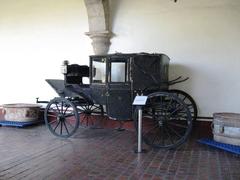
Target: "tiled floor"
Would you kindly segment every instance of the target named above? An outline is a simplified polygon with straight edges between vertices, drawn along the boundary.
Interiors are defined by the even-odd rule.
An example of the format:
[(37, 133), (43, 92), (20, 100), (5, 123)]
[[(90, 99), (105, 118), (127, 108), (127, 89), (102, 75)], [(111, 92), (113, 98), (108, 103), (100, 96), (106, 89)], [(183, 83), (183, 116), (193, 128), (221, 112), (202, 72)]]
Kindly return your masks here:
[(0, 127), (0, 180), (11, 179), (27, 179), (31, 180), (46, 179), (54, 180), (69, 179), (100, 179), (117, 179), (121, 180), (128, 179), (150, 179), (154, 180), (161, 179), (174, 179), (179, 180), (184, 179), (195, 180), (193, 179), (203, 180), (207, 179), (212, 180), (216, 180), (220, 179), (225, 180), (231, 179), (236, 180), (240, 179), (240, 157), (236, 155), (229, 153), (203, 145), (196, 143), (197, 137), (192, 137), (179, 150), (160, 150), (148, 149), (148, 152), (144, 154), (135, 154), (133, 150), (136, 145), (136, 140), (135, 133), (130, 131), (118, 131), (110, 129), (92, 129), (80, 128), (74, 137), (67, 139), (58, 138), (50, 134), (44, 125), (20, 129), (18, 128)]

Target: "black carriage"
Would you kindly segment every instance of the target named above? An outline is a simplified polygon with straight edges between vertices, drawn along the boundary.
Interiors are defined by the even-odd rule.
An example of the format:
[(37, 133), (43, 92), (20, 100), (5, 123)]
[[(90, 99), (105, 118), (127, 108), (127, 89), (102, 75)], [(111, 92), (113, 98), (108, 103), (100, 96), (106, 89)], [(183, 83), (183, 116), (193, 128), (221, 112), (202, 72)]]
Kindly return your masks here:
[[(180, 90), (169, 90), (170, 85), (187, 80), (180, 77), (172, 81), (168, 80), (169, 57), (164, 54), (154, 54), (140, 53), (136, 54), (121, 54), (99, 55), (90, 56), (90, 66), (83, 66), (75, 64), (70, 64), (66, 60), (61, 68), (64, 75), (64, 80), (49, 79), (45, 80), (55, 89), (59, 96), (51, 100), (46, 107), (44, 115), (45, 121), (48, 128), (54, 135), (64, 137), (69, 137), (74, 134), (80, 125), (84, 123), (85, 117), (85, 126), (92, 114), (98, 117), (106, 116), (117, 121), (135, 120), (135, 126), (137, 122), (135, 107), (132, 105), (134, 98), (138, 95), (143, 95), (148, 96), (147, 102), (143, 109), (143, 132), (142, 136), (144, 141), (151, 146), (159, 148), (173, 148), (182, 144), (188, 137), (192, 128), (192, 122), (197, 116), (197, 108), (195, 103), (191, 96)], [(90, 83), (85, 85), (82, 81), (82, 77), (89, 77)]]

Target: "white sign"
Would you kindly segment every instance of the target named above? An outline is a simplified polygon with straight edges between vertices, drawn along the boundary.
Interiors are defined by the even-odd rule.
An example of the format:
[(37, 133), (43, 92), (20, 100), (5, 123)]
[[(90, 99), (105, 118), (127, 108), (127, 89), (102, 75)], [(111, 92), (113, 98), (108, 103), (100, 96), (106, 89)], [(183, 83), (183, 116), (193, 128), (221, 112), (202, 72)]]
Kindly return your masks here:
[(145, 105), (147, 100), (147, 97), (149, 96), (136, 96), (133, 102), (133, 105)]

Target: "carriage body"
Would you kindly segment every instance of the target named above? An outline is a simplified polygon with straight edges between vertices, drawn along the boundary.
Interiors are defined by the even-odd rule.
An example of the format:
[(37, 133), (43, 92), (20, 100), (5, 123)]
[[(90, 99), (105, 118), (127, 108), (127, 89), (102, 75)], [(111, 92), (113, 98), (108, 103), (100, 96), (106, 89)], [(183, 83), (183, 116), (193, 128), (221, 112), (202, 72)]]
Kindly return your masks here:
[(90, 56), (90, 90), (92, 98), (96, 104), (101, 104), (106, 106), (106, 113), (110, 118), (118, 120), (127, 120), (132, 119), (132, 115), (133, 109), (132, 104), (133, 100), (137, 94), (147, 94), (151, 91), (157, 91), (164, 90), (168, 89), (168, 71), (169, 59), (166, 55), (162, 54), (111, 54), (113, 55), (101, 56)]
[[(152, 92), (167, 90), (168, 88), (168, 69), (170, 58), (164, 54), (153, 54), (141, 53), (139, 54), (114, 54), (99, 56), (95, 55), (90, 57), (90, 66), (82, 66), (75, 64), (71, 65), (67, 64), (63, 68), (64, 80), (47, 79), (47, 81), (61, 97), (77, 97), (82, 101), (86, 100), (86, 103), (103, 105), (107, 116), (115, 120), (127, 120), (132, 119), (133, 110), (132, 103), (136, 95), (146, 95)], [(82, 77), (89, 77), (90, 84), (82, 84)]]

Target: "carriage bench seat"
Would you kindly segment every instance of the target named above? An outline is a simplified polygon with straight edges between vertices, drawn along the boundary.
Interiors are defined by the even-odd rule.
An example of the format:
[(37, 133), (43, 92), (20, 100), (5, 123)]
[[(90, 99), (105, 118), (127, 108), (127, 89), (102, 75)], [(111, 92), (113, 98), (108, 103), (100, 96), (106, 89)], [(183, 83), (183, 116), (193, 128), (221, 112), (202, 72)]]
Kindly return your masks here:
[[(80, 84), (81, 86), (84, 85), (82, 81), (82, 78), (85, 77), (89, 77), (89, 67), (85, 65), (71, 64), (72, 65), (67, 65), (67, 70), (66, 74), (64, 74), (65, 83), (68, 84)], [(88, 86), (86, 85), (86, 87), (90, 87)]]

